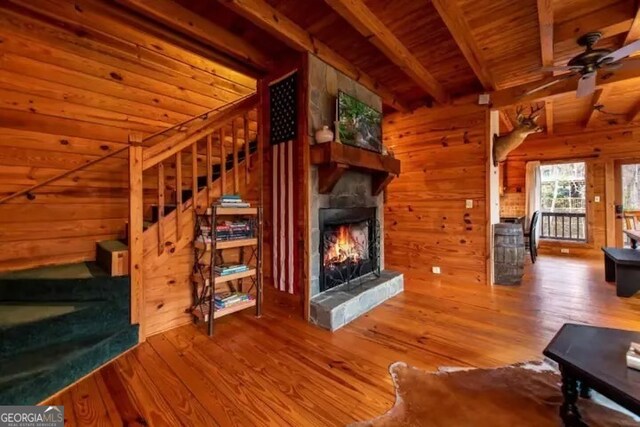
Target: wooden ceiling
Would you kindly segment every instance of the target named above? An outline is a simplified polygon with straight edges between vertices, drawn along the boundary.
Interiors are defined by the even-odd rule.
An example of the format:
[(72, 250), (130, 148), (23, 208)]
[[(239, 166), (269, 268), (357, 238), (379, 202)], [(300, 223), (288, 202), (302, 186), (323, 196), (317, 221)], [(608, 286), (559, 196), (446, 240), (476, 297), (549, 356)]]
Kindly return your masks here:
[[(523, 98), (526, 90), (552, 77), (540, 71), (543, 65), (562, 65), (584, 49), (575, 43), (578, 36), (596, 29), (605, 35), (597, 46), (615, 49), (640, 38), (639, 0), (395, 0), (220, 0), (216, 2), (194, 2), (190, 0), (116, 0), (120, 5), (159, 23), (168, 30), (162, 36), (177, 38), (173, 43), (211, 59), (212, 64), (201, 65), (244, 87), (250, 86), (247, 81), (271, 71), (280, 59), (296, 51), (310, 51), (381, 95), (387, 108), (410, 111), (416, 108), (473, 99), (480, 92), (491, 92), (494, 107), (501, 109), (505, 128), (515, 120), (513, 105), (547, 98), (547, 116), (555, 131), (585, 123), (596, 127), (617, 121), (608, 116), (618, 116), (617, 124), (635, 114), (640, 96), (634, 89), (640, 76), (639, 69), (599, 82), (606, 83), (597, 100), (603, 111), (594, 111), (592, 99), (574, 99), (575, 82), (568, 82)], [(11, 0), (16, 3), (42, 11), (65, 10), (62, 4), (75, 5), (107, 3), (96, 0), (54, 0), (30, 2)], [(157, 48), (146, 38), (132, 41), (158, 53)]]
[[(552, 77), (540, 71), (543, 65), (562, 65), (584, 49), (576, 44), (577, 37), (589, 31), (601, 31), (604, 36), (597, 46), (616, 49), (640, 37), (640, 24), (638, 0), (418, 0), (304, 0), (221, 0), (217, 3), (176, 0), (187, 10), (247, 41), (274, 61), (293, 50), (311, 52), (377, 91), (383, 98), (386, 108), (408, 110), (450, 102), (483, 92), (493, 92), (496, 107), (501, 109), (505, 129), (515, 120), (514, 106), (521, 102), (547, 99), (545, 113), (553, 131), (579, 127), (588, 123), (588, 127), (606, 126), (627, 121), (638, 108), (640, 97), (636, 90), (640, 69), (608, 80), (597, 100), (602, 111), (593, 108), (593, 99), (574, 99), (575, 81), (523, 98), (522, 94), (528, 89)], [(118, 0), (122, 3), (152, 3), (151, 0)], [(172, 0), (160, 0), (153, 3), (156, 10)], [(267, 72), (271, 63), (256, 67), (259, 72)]]

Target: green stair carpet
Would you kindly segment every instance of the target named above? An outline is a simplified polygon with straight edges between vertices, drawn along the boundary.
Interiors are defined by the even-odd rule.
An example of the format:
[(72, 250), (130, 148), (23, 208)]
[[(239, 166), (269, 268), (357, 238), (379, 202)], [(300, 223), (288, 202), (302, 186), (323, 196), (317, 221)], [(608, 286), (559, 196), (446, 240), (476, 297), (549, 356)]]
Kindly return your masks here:
[(129, 324), (129, 277), (109, 277), (90, 263), (37, 269), (0, 276), (0, 405), (29, 405), (38, 403), (135, 345), (138, 340), (138, 328)]

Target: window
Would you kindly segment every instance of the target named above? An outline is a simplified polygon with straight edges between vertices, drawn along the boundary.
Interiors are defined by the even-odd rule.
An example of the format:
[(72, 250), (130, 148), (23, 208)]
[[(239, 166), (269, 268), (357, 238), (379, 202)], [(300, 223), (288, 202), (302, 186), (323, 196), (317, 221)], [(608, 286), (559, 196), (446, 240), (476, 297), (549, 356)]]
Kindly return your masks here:
[(540, 166), (541, 184), (540, 191), (541, 211), (542, 215), (541, 222), (541, 238), (580, 241), (586, 241), (586, 164), (582, 162), (550, 164)]

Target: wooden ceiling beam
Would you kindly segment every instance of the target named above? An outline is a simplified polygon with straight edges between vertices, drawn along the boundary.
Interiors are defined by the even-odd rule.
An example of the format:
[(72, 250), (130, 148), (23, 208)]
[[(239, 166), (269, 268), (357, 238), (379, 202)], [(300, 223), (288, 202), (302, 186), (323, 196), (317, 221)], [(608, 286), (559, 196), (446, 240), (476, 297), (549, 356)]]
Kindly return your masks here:
[(331, 7), (384, 54), (388, 58), (399, 67), (415, 82), (438, 102), (447, 104), (449, 97), (443, 87), (412, 53), (408, 49), (362, 1), (346, 0), (324, 0)]
[(461, 10), (456, 1), (450, 0), (432, 0), (432, 2), (466, 59), (478, 79), (486, 90), (494, 90), (496, 84), (492, 75), (487, 67), (480, 50), (474, 39), (470, 28)]
[(633, 11), (630, 8), (628, 2), (620, 2), (612, 6), (606, 7), (568, 21), (555, 24), (554, 29), (554, 40), (555, 44), (567, 42), (575, 43), (578, 37), (589, 31), (602, 31), (604, 39), (605, 38), (628, 32), (633, 20), (632, 15)]
[(539, 31), (541, 51), (541, 59), (543, 67), (554, 65), (554, 41), (553, 37), (554, 25), (554, 18), (552, 0), (537, 0), (537, 6), (539, 26)]
[(627, 116), (627, 122), (631, 122), (635, 120), (640, 117), (640, 101), (638, 101), (631, 109), (628, 113)]
[(71, 26), (65, 30), (89, 34), (82, 36), (101, 43), (105, 40), (136, 49), (138, 58), (159, 57), (166, 57), (186, 65), (199, 73), (203, 72), (221, 77), (255, 91), (255, 79), (260, 73), (254, 68), (229, 56), (161, 26), (155, 21), (135, 14), (119, 5), (95, 0), (75, 0), (71, 2), (64, 0), (33, 1), (29, 0), (10, 0), (4, 3), (12, 3), (37, 15), (44, 15), (60, 23)]
[(545, 122), (546, 132), (547, 136), (552, 136), (554, 133), (554, 114), (553, 107), (554, 107), (552, 99), (545, 99)]
[(367, 74), (355, 66), (349, 61), (334, 51), (328, 46), (303, 29), (290, 19), (263, 0), (218, 0), (229, 8), (275, 36), (296, 50), (309, 52), (317, 56), (327, 63), (374, 92), (380, 95), (384, 102), (392, 107), (405, 112), (411, 109), (389, 89), (380, 84)]
[(587, 128), (592, 127), (600, 113), (600, 109), (599, 108), (602, 102), (607, 95), (609, 91), (610, 86), (597, 89), (593, 94), (592, 98), (586, 118), (584, 122), (584, 127)]
[(256, 68), (267, 71), (272, 68), (273, 62), (265, 53), (256, 48), (252, 44), (228, 31), (222, 27), (185, 8), (171, 0), (117, 0), (117, 2), (133, 10), (137, 11), (162, 23), (174, 29), (198, 40), (237, 59), (247, 63)]
[(623, 46), (633, 42), (640, 39), (640, 3), (639, 1), (637, 8), (635, 16), (630, 28), (625, 39)]
[[(547, 88), (538, 91), (531, 94), (524, 95), (529, 91), (546, 83), (555, 80), (555, 76), (538, 81), (500, 90), (490, 93), (491, 105), (493, 109), (501, 109), (515, 104), (532, 102), (577, 91), (578, 81), (576, 77), (561, 81)], [(598, 87), (603, 87), (615, 83), (635, 79), (640, 79), (640, 69), (630, 69), (628, 70), (618, 70), (613, 73), (599, 73), (596, 83)]]

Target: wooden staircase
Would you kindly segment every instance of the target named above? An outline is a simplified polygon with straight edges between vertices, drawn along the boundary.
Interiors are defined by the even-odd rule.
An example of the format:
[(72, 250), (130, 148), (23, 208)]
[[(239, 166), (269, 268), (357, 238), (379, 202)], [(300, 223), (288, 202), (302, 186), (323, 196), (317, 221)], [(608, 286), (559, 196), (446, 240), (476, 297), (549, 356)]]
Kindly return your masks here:
[[(121, 276), (129, 274), (129, 270), (127, 236), (123, 239), (101, 241), (96, 244), (96, 261), (98, 265), (112, 276)], [(235, 165), (234, 153), (228, 153), (224, 167), (221, 163), (213, 165), (210, 178), (215, 189), (222, 185), (222, 171), (230, 175), (226, 177), (227, 182), (232, 182)], [(247, 145), (238, 150), (238, 168), (247, 170), (246, 165), (247, 157), (246, 153), (248, 148), (250, 158), (247, 162), (257, 162), (257, 140), (254, 139)], [(160, 206), (153, 202), (150, 207), (150, 213), (143, 224), (143, 231), (147, 231), (151, 226), (159, 222), (159, 216)], [(193, 189), (182, 189), (183, 211), (186, 206), (191, 206)], [(208, 189), (207, 185), (208, 179), (206, 174), (197, 177), (198, 193)], [(166, 216), (176, 211), (177, 205), (173, 203), (164, 205), (164, 221), (169, 220)], [(171, 187), (170, 191), (173, 199), (177, 200), (176, 190)], [(129, 231), (127, 226), (125, 235), (128, 236)], [(182, 245), (178, 247), (173, 249), (179, 249)]]
[[(130, 324), (140, 324), (140, 340), (145, 340), (144, 315), (144, 282), (143, 273), (162, 263), (193, 240), (194, 210), (208, 205), (223, 193), (240, 193), (241, 183), (247, 188), (251, 179), (252, 163), (262, 164), (262, 150), (257, 143), (258, 95), (253, 94), (151, 135), (130, 134), (129, 145), (0, 199), (0, 204), (20, 196), (30, 197), (35, 191), (103, 161), (128, 151), (129, 188), (129, 212), (125, 239), (98, 242), (96, 246), (96, 259), (111, 276), (130, 275)], [(259, 184), (255, 176), (253, 185)]]

